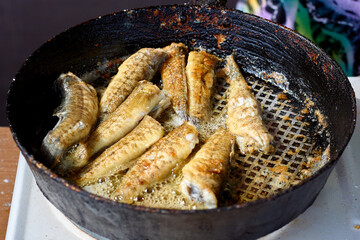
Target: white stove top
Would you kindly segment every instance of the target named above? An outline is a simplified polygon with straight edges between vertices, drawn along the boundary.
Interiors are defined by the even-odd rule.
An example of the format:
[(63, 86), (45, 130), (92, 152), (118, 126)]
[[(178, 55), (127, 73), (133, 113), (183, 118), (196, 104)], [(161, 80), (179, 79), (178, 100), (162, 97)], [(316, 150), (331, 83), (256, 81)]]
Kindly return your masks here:
[[(357, 126), (350, 142), (329, 178), (324, 188), (320, 193), (313, 205), (306, 210), (303, 214), (282, 228), (262, 238), (262, 240), (283, 239), (350, 239), (360, 239), (360, 122), (360, 77), (349, 78), (355, 91), (357, 98)], [(44, 197), (38, 188), (27, 164), (22, 155), (20, 155), (11, 208), (6, 236), (6, 240), (28, 240), (41, 239), (61, 240), (65, 239), (78, 240), (95, 240), (79, 229), (73, 224)]]

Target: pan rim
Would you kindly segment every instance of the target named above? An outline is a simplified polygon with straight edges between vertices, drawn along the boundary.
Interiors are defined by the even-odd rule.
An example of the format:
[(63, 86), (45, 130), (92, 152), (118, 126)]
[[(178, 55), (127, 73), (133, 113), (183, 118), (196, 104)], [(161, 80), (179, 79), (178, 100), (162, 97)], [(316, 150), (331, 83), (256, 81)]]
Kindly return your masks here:
[[(218, 7), (203, 7), (186, 4), (176, 4), (174, 5), (168, 5), (152, 6), (141, 8), (127, 9), (90, 19), (67, 29), (51, 38), (37, 49), (26, 59), (13, 79), (8, 92), (6, 108), (7, 117), (9, 125), (13, 138), (29, 165), (33, 165), (53, 181), (63, 185), (71, 191), (76, 191), (77, 193), (99, 202), (118, 206), (123, 208), (155, 214), (182, 214), (186, 215), (190, 214), (222, 212), (259, 205), (262, 203), (285, 196), (291, 192), (309, 183), (321, 175), (339, 161), (342, 154), (349, 142), (354, 132), (356, 121), (356, 100), (354, 91), (347, 77), (338, 64), (322, 49), (313, 42), (295, 31), (272, 21), (234, 9), (225, 9)], [(313, 174), (295, 185), (268, 197), (259, 199), (249, 202), (211, 209), (195, 210), (164, 209), (160, 208), (154, 208), (127, 204), (115, 201), (93, 194), (74, 185), (59, 176), (33, 157), (22, 145), (19, 140), (18, 135), (14, 130), (14, 128), (9, 118), (11, 107), (8, 101), (14, 87), (14, 83), (20, 74), (22, 70), (38, 51), (50, 42), (69, 31), (103, 18), (114, 16), (118, 14), (127, 14), (132, 11), (151, 11), (155, 9), (174, 8), (178, 8), (179, 7), (183, 7), (195, 9), (195, 10), (206, 9), (210, 10), (215, 9), (228, 12), (238, 13), (250, 16), (260, 21), (266, 22), (291, 32), (295, 36), (306, 42), (326, 56), (331, 63), (341, 74), (345, 81), (351, 91), (351, 96), (353, 113), (352, 124), (349, 130), (343, 145), (339, 147), (341, 150), (332, 155), (326, 164)]]

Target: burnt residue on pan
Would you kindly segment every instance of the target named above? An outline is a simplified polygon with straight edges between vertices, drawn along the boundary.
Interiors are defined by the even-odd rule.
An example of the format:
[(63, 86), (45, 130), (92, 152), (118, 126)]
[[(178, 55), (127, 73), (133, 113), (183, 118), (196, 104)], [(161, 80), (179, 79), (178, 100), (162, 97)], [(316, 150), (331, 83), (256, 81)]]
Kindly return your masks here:
[[(123, 11), (92, 20), (74, 27), (60, 34), (43, 45), (25, 62), (12, 83), (8, 98), (7, 113), (12, 132), (15, 140), (28, 162), (40, 189), (49, 200), (54, 205), (76, 224), (100, 235), (112, 239), (185, 239), (191, 237), (195, 239), (253, 239), (264, 235), (284, 225), (296, 217), (311, 205), (324, 185), (330, 173), (351, 137), (355, 124), (355, 96), (350, 84), (338, 65), (320, 49), (308, 40), (286, 28), (260, 18), (237, 11), (184, 5), (185, 6), (162, 6)], [(286, 91), (287, 96), (306, 106), (306, 102), (312, 102), (314, 107), (309, 108), (309, 116), (314, 116), (314, 125), (307, 126), (314, 131), (321, 131), (320, 120), (323, 115), (327, 125), (325, 135), (319, 134), (319, 145), (330, 143), (330, 160), (317, 172), (298, 184), (269, 197), (213, 210), (187, 211), (156, 209), (117, 203), (76, 188), (47, 168), (45, 159), (38, 158), (37, 151), (45, 134), (58, 120), (51, 117), (53, 111), (60, 103), (59, 93), (53, 87), (53, 82), (61, 73), (71, 71), (80, 76), (96, 68), (98, 63), (128, 55), (143, 47), (162, 47), (172, 42), (182, 42), (191, 48), (204, 48), (220, 57), (234, 53), (249, 82), (256, 88), (258, 81), (281, 92)], [(272, 73), (280, 73), (286, 81), (281, 81)], [(283, 168), (270, 167), (275, 172), (282, 172)], [(314, 114), (317, 109), (322, 115)]]

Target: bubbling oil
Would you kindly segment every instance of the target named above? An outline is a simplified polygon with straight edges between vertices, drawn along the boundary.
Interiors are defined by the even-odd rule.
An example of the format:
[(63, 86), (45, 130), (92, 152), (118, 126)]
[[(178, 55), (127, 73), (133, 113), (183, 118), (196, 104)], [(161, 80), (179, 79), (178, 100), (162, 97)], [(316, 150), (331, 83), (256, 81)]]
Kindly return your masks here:
[[(212, 133), (225, 123), (226, 113), (214, 115), (207, 122), (202, 123), (198, 122), (193, 122), (197, 129), (199, 134), (199, 143), (189, 157), (180, 165), (173, 169), (168, 177), (148, 188), (142, 193), (133, 199), (133, 204), (136, 205), (155, 208), (176, 209), (190, 210), (199, 209), (205, 209), (206, 207), (201, 203), (189, 199), (181, 193), (180, 184), (183, 177), (181, 170), (184, 165), (192, 158), (200, 147)], [(116, 190), (126, 172), (121, 172), (109, 177), (102, 179), (95, 183), (85, 186), (83, 189), (94, 194), (107, 198), (111, 198), (112, 193)], [(158, 120), (164, 128), (166, 133), (170, 132), (183, 123), (183, 122), (173, 110), (166, 111)]]
[[(236, 146), (229, 157), (230, 163), (229, 175), (224, 181), (223, 189), (218, 198), (218, 206), (223, 206), (252, 201), (262, 198), (266, 198), (281, 191), (297, 184), (321, 168), (330, 158), (329, 150), (325, 151), (317, 146), (315, 138), (319, 137), (311, 127), (314, 118), (309, 117), (308, 111), (301, 111), (305, 105), (288, 96), (284, 98), (278, 98), (279, 93), (286, 94), (279, 89), (251, 75), (246, 78), (256, 98), (262, 105), (263, 110), (262, 118), (270, 133), (274, 135), (276, 143), (276, 150), (274, 154), (268, 155), (258, 152), (247, 155), (242, 155)], [(188, 158), (179, 166), (171, 172), (168, 177), (159, 182), (155, 183), (134, 199), (134, 205), (156, 208), (192, 210), (206, 208), (203, 204), (191, 200), (181, 193), (180, 184), (183, 177), (181, 169), (196, 153), (204, 142), (220, 127), (224, 126), (227, 117), (226, 98), (227, 84), (225, 80), (220, 78), (216, 82), (212, 96), (213, 108), (210, 119), (205, 122), (198, 122), (187, 119), (197, 127), (199, 135), (199, 143)], [(85, 186), (84, 190), (106, 198), (111, 198), (112, 193), (116, 190), (126, 172), (125, 171), (103, 179), (90, 185)], [(171, 109), (167, 109), (157, 120), (161, 123), (167, 133), (181, 125), (184, 121)], [(325, 126), (320, 126), (321, 131), (325, 132), (328, 137), (328, 131)], [(325, 142), (329, 143), (328, 139), (321, 139)], [(161, 88), (161, 80), (158, 84)]]

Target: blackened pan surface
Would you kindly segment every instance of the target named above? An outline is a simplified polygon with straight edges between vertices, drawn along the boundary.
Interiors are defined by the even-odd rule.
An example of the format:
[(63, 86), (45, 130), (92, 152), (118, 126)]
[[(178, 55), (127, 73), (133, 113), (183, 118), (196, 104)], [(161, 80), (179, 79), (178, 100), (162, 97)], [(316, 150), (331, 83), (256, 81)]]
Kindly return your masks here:
[[(163, 6), (121, 12), (97, 18), (74, 27), (50, 40), (37, 50), (24, 64), (13, 81), (9, 92), (7, 109), (9, 122), (16, 142), (27, 160), (40, 189), (49, 200), (54, 205), (76, 224), (102, 236), (112, 239), (253, 239), (264, 235), (279, 228), (296, 217), (312, 204), (351, 137), (355, 124), (355, 98), (354, 93), (345, 75), (337, 64), (311, 42), (288, 29), (260, 18), (236, 11), (192, 6)], [(140, 207), (118, 203), (90, 194), (71, 185), (48, 169), (46, 159), (41, 159), (38, 154), (39, 145), (47, 132), (57, 120), (50, 117), (60, 101), (58, 93), (53, 88), (53, 83), (60, 73), (70, 71), (80, 75), (93, 69), (99, 62), (132, 53), (142, 47), (162, 47), (172, 42), (182, 42), (191, 48), (202, 47), (222, 57), (235, 52), (236, 59), (246, 73), (255, 74), (259, 72), (281, 72), (287, 80), (287, 84), (283, 85), (269, 79), (269, 84), (277, 85), (302, 102), (309, 98), (327, 118), (331, 149), (331, 159), (321, 170), (298, 185), (269, 198), (241, 205), (236, 205), (213, 210), (193, 211), (165, 210)]]

